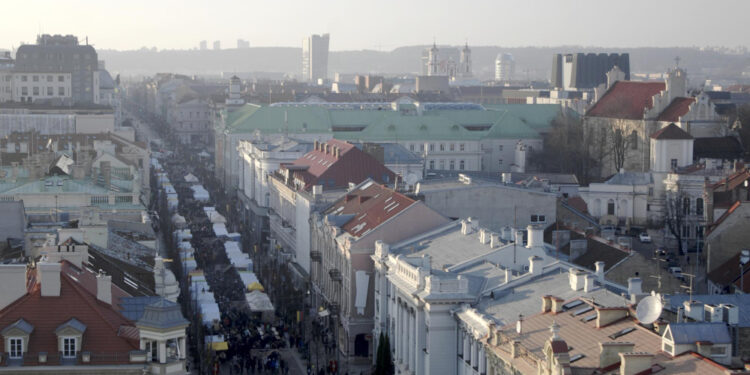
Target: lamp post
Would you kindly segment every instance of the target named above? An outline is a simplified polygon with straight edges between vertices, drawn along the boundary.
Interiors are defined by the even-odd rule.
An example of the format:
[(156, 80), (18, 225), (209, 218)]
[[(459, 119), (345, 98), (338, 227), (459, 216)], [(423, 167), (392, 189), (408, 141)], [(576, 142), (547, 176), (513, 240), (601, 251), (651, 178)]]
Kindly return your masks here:
[(740, 256), (740, 289), (741, 293), (744, 293), (744, 267), (749, 261), (750, 263), (750, 250), (742, 250)]

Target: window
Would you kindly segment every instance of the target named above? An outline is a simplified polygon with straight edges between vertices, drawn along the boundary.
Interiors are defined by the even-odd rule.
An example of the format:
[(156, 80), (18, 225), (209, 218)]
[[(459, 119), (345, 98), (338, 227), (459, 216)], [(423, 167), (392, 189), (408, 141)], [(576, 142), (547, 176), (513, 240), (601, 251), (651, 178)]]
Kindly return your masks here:
[(664, 351), (671, 354), (673, 352), (673, 348), (671, 344), (665, 343), (663, 343), (663, 345)]
[(538, 221), (538, 215), (531, 215), (530, 220), (533, 224), (534, 223)]
[(21, 76), (21, 81), (23, 82), (27, 82), (28, 79), (26, 75), (22, 75), (24, 76)]
[(703, 239), (704, 235), (704, 227), (702, 226), (696, 226), (696, 238), (699, 239)]
[(64, 82), (64, 76), (60, 75), (58, 77), (58, 82)]
[(710, 350), (710, 355), (713, 356), (722, 356), (726, 355), (726, 347), (724, 346), (719, 346), (713, 345)]
[(47, 78), (47, 82), (53, 82), (53, 77), (52, 75), (48, 75)]
[(648, 190), (648, 196), (653, 196), (654, 190), (654, 188), (653, 187), (649, 187)]
[(451, 143), (449, 146), (449, 150), (451, 151), (455, 151), (455, 144)]
[(677, 167), (677, 159), (671, 159), (671, 167), (672, 169), (676, 169)]
[(450, 170), (454, 170), (455, 168), (455, 162), (454, 160), (450, 160), (449, 164), (449, 168)]
[(22, 96), (27, 96), (28, 94), (28, 87), (24, 86), (25, 87), (21, 87), (21, 92)]
[(40, 91), (39, 88), (40, 87), (33, 87), (33, 94), (34, 96), (38, 96)]
[(459, 150), (462, 151), (466, 150), (465, 149), (465, 145), (464, 144), (460, 144), (459, 146)]
[(465, 168), (465, 164), (464, 160), (460, 160), (459, 164), (459, 168), (460, 170), (464, 170)]
[(531, 145), (527, 146), (527, 149), (529, 153), (532, 153), (533, 151), (533, 146), (529, 146)]
[(503, 165), (503, 159), (499, 159), (498, 163), (500, 167), (501, 166)]
[(430, 170), (434, 170), (435, 168), (435, 162), (434, 160), (430, 160), (429, 163), (429, 168)]
[(24, 347), (22, 338), (11, 338), (8, 340), (9, 344), (9, 358), (16, 359), (22, 358), (23, 354), (23, 349)]
[(77, 350), (76, 343), (76, 338), (70, 337), (64, 337), (63, 340), (63, 347), (62, 356), (65, 358), (75, 358)]
[(64, 96), (65, 94), (65, 88), (63, 87), (58, 87), (58, 96)]
[(410, 144), (410, 151), (414, 152), (415, 150), (415, 146), (414, 144)]
[(634, 130), (633, 130), (630, 136), (630, 143), (631, 149), (636, 150), (638, 149), (638, 135), (636, 131)]
[(445, 160), (440, 160), (439, 162), (440, 170), (444, 170), (445, 168)]
[(441, 143), (439, 147), (440, 151), (445, 151), (445, 144)]
[(610, 215), (614, 215), (615, 213), (615, 204), (614, 200), (610, 199), (607, 204), (607, 214)]
[(53, 96), (54, 94), (53, 87), (49, 86), (48, 88), (47, 86), (47, 96)]
[(499, 145), (498, 147), (498, 151), (503, 151), (503, 145)]
[(704, 207), (704, 202), (702, 198), (697, 198), (696, 201), (696, 210), (695, 210), (697, 215), (703, 215)]
[(430, 143), (429, 146), (429, 151), (434, 151), (435, 147), (434, 144)]
[(546, 218), (545, 215), (539, 215), (538, 220), (541, 224), (542, 223), (546, 222)]
[(425, 151), (425, 146), (424, 144), (420, 144), (420, 151), (423, 152)]
[(33, 82), (39, 82), (39, 77), (38, 75), (34, 75), (32, 78)]
[(691, 204), (690, 202), (690, 198), (686, 197), (683, 200), (683, 211), (685, 214), (689, 214), (690, 212), (690, 208)]

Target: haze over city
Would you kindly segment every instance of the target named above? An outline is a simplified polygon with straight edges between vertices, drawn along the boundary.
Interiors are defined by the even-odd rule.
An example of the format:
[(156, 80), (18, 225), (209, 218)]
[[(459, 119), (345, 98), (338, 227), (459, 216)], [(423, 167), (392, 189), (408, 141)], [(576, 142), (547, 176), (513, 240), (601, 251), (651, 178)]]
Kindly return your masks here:
[(611, 1), (589, 0), (577, 1), (565, 0), (500, 1), (470, 0), (457, 3), (422, 0), (401, 1), (389, 0), (373, 2), (338, 0), (316, 1), (243, 1), (227, 0), (209, 1), (187, 0), (107, 2), (85, 0), (55, 1), (32, 0), (11, 4), (10, 10), (25, 17), (9, 17), (0, 24), (0, 34), (15, 47), (21, 41), (31, 42), (37, 33), (71, 33), (90, 40), (99, 49), (131, 50), (143, 47), (163, 49), (196, 49), (199, 39), (219, 40), (227, 45), (238, 38), (248, 40), (251, 46), (298, 46), (301, 35), (316, 32), (337, 35), (331, 42), (330, 50), (389, 50), (403, 46), (428, 44), (435, 38), (439, 43), (458, 45), (468, 40), (472, 45), (505, 47), (574, 45), (607, 47), (748, 46), (749, 31), (745, 17), (750, 11), (750, 3), (742, 0), (725, 0), (712, 7), (702, 0), (635, 0), (615, 4)]
[(0, 33), (0, 374), (89, 375), (730, 375), (750, 373), (750, 29), (750, 0), (628, 0), (430, 1), (260, 0), (29, 1), (4, 4)]

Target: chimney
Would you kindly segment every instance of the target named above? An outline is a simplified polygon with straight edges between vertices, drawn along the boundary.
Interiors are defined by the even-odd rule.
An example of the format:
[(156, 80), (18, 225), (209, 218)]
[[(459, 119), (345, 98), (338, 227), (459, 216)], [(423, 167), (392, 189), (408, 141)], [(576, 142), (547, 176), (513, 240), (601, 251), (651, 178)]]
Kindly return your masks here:
[(569, 283), (572, 291), (578, 291), (583, 290), (586, 276), (586, 272), (573, 268), (569, 268)]
[(468, 220), (472, 225), (473, 229), (477, 231), (480, 229), (480, 223), (479, 219), (470, 217), (469, 216)]
[(633, 375), (641, 373), (651, 368), (654, 355), (649, 353), (641, 352), (628, 352), (619, 354), (620, 360), (620, 375)]
[(313, 196), (317, 196), (321, 195), (323, 190), (323, 186), (321, 185), (313, 185), (312, 190), (312, 192)]
[(461, 232), (463, 235), (467, 235), (471, 233), (471, 223), (467, 220), (463, 219), (465, 220), (461, 220)]
[(60, 281), (61, 273), (61, 264), (57, 263), (39, 262), (37, 266), (39, 281), (41, 284), (41, 295), (44, 297), (60, 297), (61, 279)]
[(500, 244), (499, 236), (498, 234), (493, 232), (493, 233), (490, 234), (490, 246), (491, 248), (495, 248), (499, 246)]
[(27, 268), (25, 264), (9, 264), (5, 265), (0, 265), (0, 311), (27, 293), (26, 285), (27, 279)]
[(585, 275), (584, 284), (584, 291), (585, 293), (589, 293), (593, 291), (596, 287), (595, 282), (595, 278), (593, 275), (587, 274)]
[(552, 304), (551, 311), (555, 314), (562, 313), (563, 309), (564, 300), (560, 298), (552, 296), (551, 299)]
[(604, 283), (605, 262), (601, 261), (597, 261), (596, 263), (595, 261), (595, 275), (599, 283), (602, 284)]
[(601, 328), (613, 323), (619, 320), (628, 316), (628, 308), (610, 308), (596, 307), (597, 318), (596, 321), (596, 327)]
[(316, 140), (314, 140), (314, 150), (316, 150), (317, 151), (319, 147), (319, 142)]
[(706, 315), (706, 320), (710, 322), (723, 322), (724, 314), (724, 310), (723, 306), (719, 306), (710, 304), (704, 304), (704, 308)]
[(516, 340), (513, 340), (511, 344), (511, 356), (512, 358), (516, 358), (520, 356), (520, 341)]
[(628, 278), (628, 293), (632, 303), (636, 303), (639, 296), (643, 295), (642, 288), (642, 280), (636, 277)]
[(516, 324), (516, 331), (519, 335), (523, 333), (523, 315), (521, 314), (520, 313), (517, 321)]
[(545, 313), (551, 311), (552, 307), (552, 300), (550, 300), (554, 297), (547, 295), (546, 295), (542, 297), (542, 313)]
[(542, 227), (537, 225), (530, 225), (527, 227), (528, 235), (528, 241), (527, 248), (531, 248), (544, 247), (544, 239), (543, 235), (544, 235)]
[(695, 321), (704, 321), (704, 306), (702, 303), (695, 301), (684, 301), (684, 306), (685, 316)]
[(621, 361), (619, 354), (632, 352), (635, 346), (635, 343), (625, 342), (599, 342), (600, 349), (600, 353), (599, 368), (606, 368), (611, 366)]
[(512, 273), (510, 269), (508, 268), (507, 268), (503, 271), (505, 271), (505, 282), (506, 284), (510, 282), (512, 278)]
[(532, 256), (530, 257), (529, 258), (529, 272), (533, 275), (540, 275), (542, 272), (542, 263), (541, 265), (542, 258), (541, 258), (537, 256)]
[(485, 228), (481, 228), (479, 231), (479, 239), (481, 244), (485, 244), (487, 243), (489, 239), (488, 232)]
[(97, 299), (103, 302), (112, 305), (112, 290), (111, 275), (105, 275), (101, 270), (96, 278), (97, 282)]
[(515, 242), (516, 246), (523, 246), (523, 231), (519, 230), (518, 229), (515, 233)]

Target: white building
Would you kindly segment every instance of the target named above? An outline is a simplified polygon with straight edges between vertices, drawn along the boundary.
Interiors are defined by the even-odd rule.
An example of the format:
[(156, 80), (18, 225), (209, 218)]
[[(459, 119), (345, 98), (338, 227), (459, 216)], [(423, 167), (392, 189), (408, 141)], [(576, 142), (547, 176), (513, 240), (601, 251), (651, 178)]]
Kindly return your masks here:
[(515, 71), (515, 61), (512, 54), (506, 53), (501, 53), (503, 54), (498, 54), (495, 60), (495, 80), (508, 82), (513, 80)]
[(318, 84), (319, 80), (323, 80), (327, 79), (328, 67), (329, 41), (329, 34), (325, 34), (319, 35), (315, 34), (304, 38), (302, 48), (302, 77), (304, 81), (312, 82), (314, 84)]

